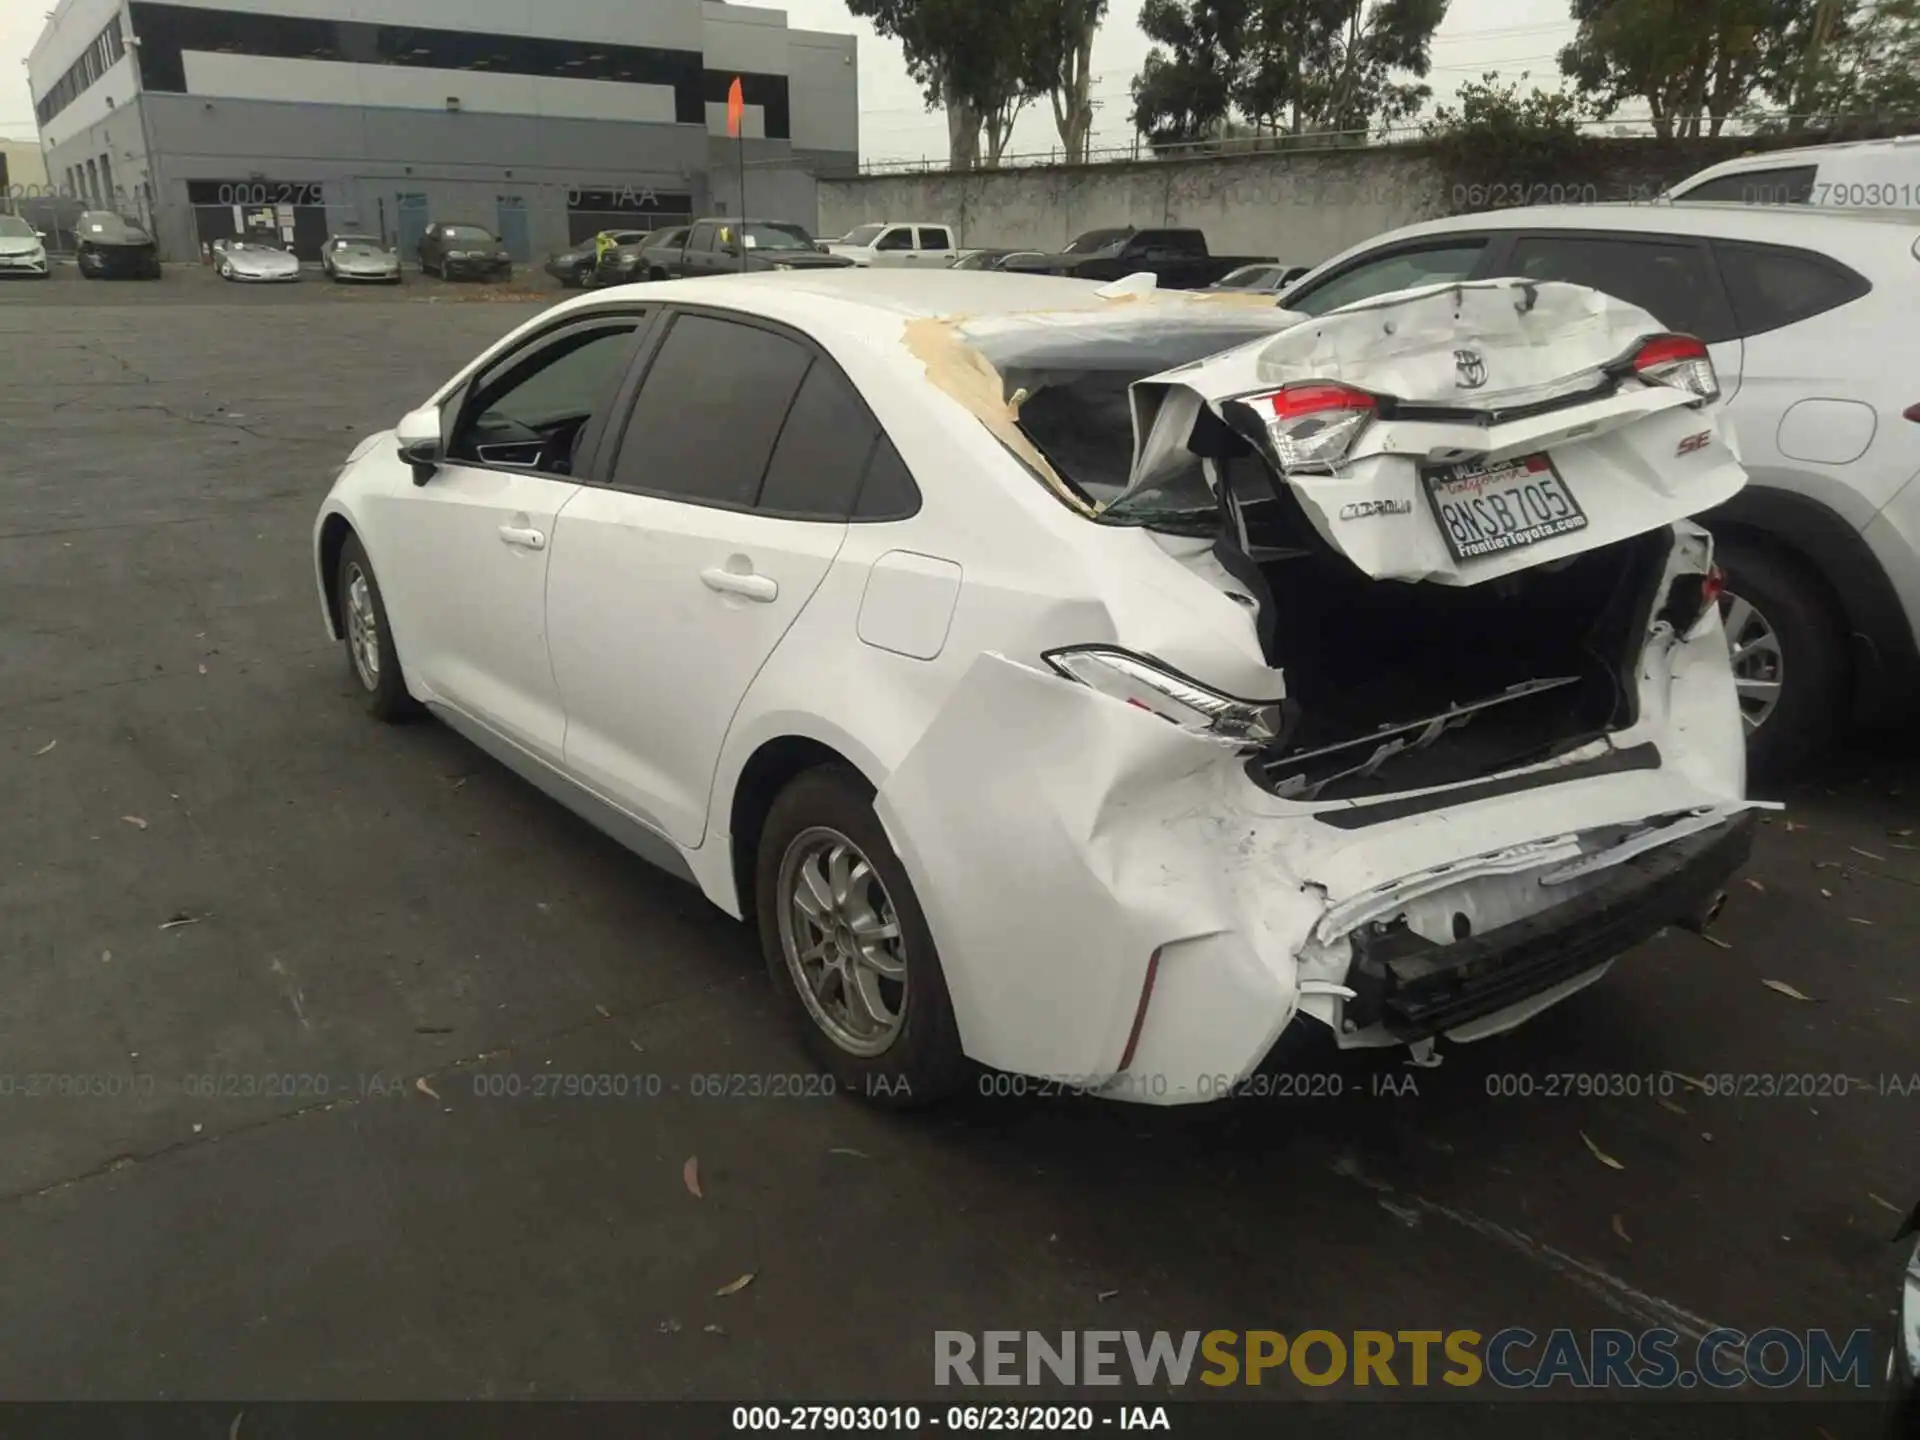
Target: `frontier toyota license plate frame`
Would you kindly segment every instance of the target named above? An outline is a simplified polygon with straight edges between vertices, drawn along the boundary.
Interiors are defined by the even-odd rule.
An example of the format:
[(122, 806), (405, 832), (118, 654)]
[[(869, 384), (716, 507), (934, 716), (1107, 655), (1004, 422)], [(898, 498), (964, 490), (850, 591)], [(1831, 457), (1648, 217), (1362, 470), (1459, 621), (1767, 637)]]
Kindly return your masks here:
[(1589, 519), (1548, 454), (1542, 452), (1491, 463), (1477, 461), (1428, 468), (1422, 471), (1422, 482), (1434, 519), (1455, 561), (1482, 559), (1587, 528)]

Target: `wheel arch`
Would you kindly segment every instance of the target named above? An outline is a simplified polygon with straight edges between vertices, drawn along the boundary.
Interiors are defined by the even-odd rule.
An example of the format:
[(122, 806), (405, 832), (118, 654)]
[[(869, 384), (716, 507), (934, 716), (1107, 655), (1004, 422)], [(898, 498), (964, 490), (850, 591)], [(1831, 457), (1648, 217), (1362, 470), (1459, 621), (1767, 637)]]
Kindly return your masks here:
[(733, 906), (726, 906), (723, 896), (712, 897), (750, 923), (754, 918), (755, 876), (760, 838), (776, 797), (799, 775), (818, 768), (837, 765), (859, 777), (871, 792), (877, 792), (876, 768), (870, 758), (859, 758), (861, 748), (838, 736), (831, 740), (790, 730), (763, 739), (752, 749), (736, 775), (720, 811), (727, 819), (724, 883), (731, 886)]
[(1890, 688), (1905, 689), (1920, 666), (1914, 633), (1892, 583), (1866, 540), (1852, 524), (1819, 500), (1785, 490), (1751, 484), (1724, 504), (1695, 518), (1714, 533), (1739, 534), (1795, 560), (1815, 577), (1844, 621), (1852, 640), (1850, 659), (1854, 710), (1876, 710)]
[(316, 575), (323, 604), (324, 618), (329, 637), (336, 642), (341, 639), (339, 582), (338, 575), (341, 555), (348, 537), (356, 533), (350, 519), (343, 513), (336, 511), (326, 514), (320, 524), (316, 540)]

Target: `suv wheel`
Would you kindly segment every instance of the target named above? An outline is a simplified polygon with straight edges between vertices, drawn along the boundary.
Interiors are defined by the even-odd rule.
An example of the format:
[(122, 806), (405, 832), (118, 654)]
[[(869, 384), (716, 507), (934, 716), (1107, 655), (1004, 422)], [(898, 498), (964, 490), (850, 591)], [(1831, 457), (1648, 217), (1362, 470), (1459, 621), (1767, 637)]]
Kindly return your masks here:
[(1850, 682), (1846, 626), (1826, 586), (1808, 566), (1765, 542), (1741, 533), (1716, 537), (1716, 558), (1728, 577), (1721, 605), (1747, 739), (1749, 766), (1756, 777), (1776, 781), (1790, 778), (1830, 747), (1844, 716)]
[(871, 805), (872, 791), (854, 771), (834, 765), (806, 772), (791, 782), (775, 801), (760, 837), (756, 870), (756, 916), (765, 962), (811, 1052), (843, 1089), (890, 1108), (917, 1108), (950, 1095), (962, 1084), (968, 1071), (935, 945), (913, 889)]

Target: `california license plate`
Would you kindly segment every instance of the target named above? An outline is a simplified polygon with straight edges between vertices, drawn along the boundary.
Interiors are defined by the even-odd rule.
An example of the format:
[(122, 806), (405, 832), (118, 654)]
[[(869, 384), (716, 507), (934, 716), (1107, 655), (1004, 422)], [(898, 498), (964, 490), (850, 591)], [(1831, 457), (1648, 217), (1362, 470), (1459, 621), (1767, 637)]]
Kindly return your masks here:
[(1432, 510), (1455, 560), (1481, 558), (1587, 528), (1589, 520), (1545, 453), (1494, 463), (1474, 462), (1429, 470), (1423, 476)]

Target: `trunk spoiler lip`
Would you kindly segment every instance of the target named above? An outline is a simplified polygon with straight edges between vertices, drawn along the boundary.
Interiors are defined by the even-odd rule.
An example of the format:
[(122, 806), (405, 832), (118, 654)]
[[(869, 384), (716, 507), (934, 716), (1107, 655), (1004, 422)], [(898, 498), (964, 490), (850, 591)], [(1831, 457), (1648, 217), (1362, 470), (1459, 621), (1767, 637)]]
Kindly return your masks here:
[(1294, 381), (1281, 386), (1263, 386), (1203, 400), (1239, 430), (1253, 400), (1297, 385), (1338, 384), (1373, 397), (1379, 422), (1464, 423), (1485, 429), (1612, 398), (1625, 380), (1635, 376), (1634, 360), (1650, 342), (1672, 338), (1693, 339), (1682, 332), (1653, 331), (1642, 335), (1623, 351), (1608, 361), (1572, 373), (1549, 395), (1512, 404), (1485, 406), (1450, 405), (1442, 402), (1401, 397), (1347, 381)]

